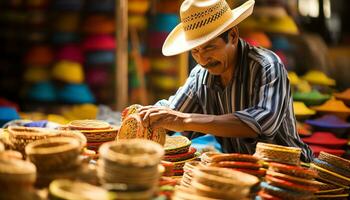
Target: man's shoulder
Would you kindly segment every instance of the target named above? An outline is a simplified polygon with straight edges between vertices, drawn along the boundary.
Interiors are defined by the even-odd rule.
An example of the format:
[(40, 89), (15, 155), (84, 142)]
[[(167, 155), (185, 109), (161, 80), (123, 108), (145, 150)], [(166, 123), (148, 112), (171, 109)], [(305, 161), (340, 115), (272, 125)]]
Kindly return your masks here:
[(248, 55), (247, 55), (249, 59), (251, 62), (255, 62), (261, 65), (262, 66), (269, 66), (279, 64), (283, 65), (283, 64), (281, 60), (278, 56), (277, 54), (270, 50), (262, 47), (258, 47), (250, 46), (249, 48)]
[(204, 78), (208, 71), (205, 68), (201, 67), (198, 63), (191, 71), (189, 77), (192, 78), (200, 79), (202, 80)]

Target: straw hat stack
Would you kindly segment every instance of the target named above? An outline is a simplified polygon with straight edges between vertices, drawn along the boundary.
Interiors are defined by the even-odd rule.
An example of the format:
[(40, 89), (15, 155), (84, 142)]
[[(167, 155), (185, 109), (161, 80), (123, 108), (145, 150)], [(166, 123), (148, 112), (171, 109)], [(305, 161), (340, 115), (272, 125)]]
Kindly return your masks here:
[(350, 160), (345, 159), (338, 156), (327, 153), (321, 151), (318, 157), (314, 159), (311, 164), (311, 168), (317, 171), (318, 173), (317, 179), (323, 183), (320, 188), (320, 192), (316, 193), (316, 197), (320, 199), (326, 198), (331, 199), (349, 199), (350, 173)]
[(183, 187), (181, 186), (176, 189), (173, 199), (175, 200), (184, 199), (237, 199), (249, 199), (248, 196), (252, 187), (256, 185), (259, 181), (257, 177), (241, 172), (234, 170), (227, 169), (223, 168), (211, 167), (198, 167), (193, 170), (193, 177), (190, 187)]
[(4, 156), (0, 152), (0, 199), (39, 199), (37, 194), (34, 189), (34, 185), (36, 178), (36, 168), (34, 164), (28, 161), (24, 161), (20, 159)]
[(165, 151), (165, 155), (163, 158), (163, 160), (170, 162), (174, 165), (173, 173), (175, 177), (181, 177), (184, 173), (184, 166), (189, 162), (196, 160), (199, 156), (199, 154), (194, 147), (191, 147), (191, 141), (185, 137), (183, 136), (167, 136), (166, 139), (164, 147)]
[(164, 152), (163, 147), (155, 142), (143, 139), (134, 139), (130, 140), (121, 140), (117, 142), (108, 142), (103, 144), (99, 149), (100, 157), (98, 161), (98, 166), (97, 170), (100, 181), (104, 187), (116, 193), (116, 195), (122, 199), (150, 199), (153, 195), (158, 185), (158, 182), (161, 175), (159, 169), (159, 165)]

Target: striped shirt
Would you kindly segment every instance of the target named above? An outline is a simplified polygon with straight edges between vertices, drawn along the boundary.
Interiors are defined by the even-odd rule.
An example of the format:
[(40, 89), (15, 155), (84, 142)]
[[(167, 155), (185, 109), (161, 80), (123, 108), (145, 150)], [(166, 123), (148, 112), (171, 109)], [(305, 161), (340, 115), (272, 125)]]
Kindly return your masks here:
[[(301, 160), (305, 162), (310, 162), (313, 157), (312, 151), (306, 144), (302, 142), (296, 130), (296, 122), (294, 114), (290, 86), (286, 71), (280, 59), (272, 51), (262, 48), (251, 46), (240, 38), (238, 46), (238, 62), (232, 79), (224, 89), (220, 83), (220, 77), (209, 73), (208, 70), (198, 65), (192, 69), (188, 78), (183, 86), (179, 88), (175, 95), (171, 96), (168, 100), (160, 100), (156, 105), (166, 106), (179, 111), (187, 113), (196, 113), (217, 115), (228, 114), (232, 113), (234, 115), (251, 128), (258, 134), (257, 138), (216, 137), (222, 148), (225, 153), (243, 153), (254, 154), (257, 142), (271, 143), (286, 146), (302, 148)], [(191, 139), (199, 136), (203, 134), (194, 132), (189, 135)]]

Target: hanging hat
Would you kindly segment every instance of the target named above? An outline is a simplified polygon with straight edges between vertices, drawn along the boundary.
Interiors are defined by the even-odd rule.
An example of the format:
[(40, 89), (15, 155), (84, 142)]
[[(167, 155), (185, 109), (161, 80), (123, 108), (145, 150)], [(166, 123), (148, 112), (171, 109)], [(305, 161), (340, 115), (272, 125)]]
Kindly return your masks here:
[(144, 15), (148, 10), (150, 6), (150, 4), (149, 0), (128, 0), (128, 12), (129, 14), (133, 14)]
[(114, 33), (115, 29), (115, 23), (113, 18), (105, 15), (91, 15), (84, 21), (83, 30), (85, 33), (90, 34), (109, 34)]
[(29, 67), (25, 69), (24, 76), (24, 80), (30, 82), (39, 82), (46, 81), (50, 79), (50, 74), (49, 69), (40, 67)]
[(90, 36), (86, 38), (85, 39), (83, 43), (83, 49), (86, 51), (93, 51), (102, 50), (100, 51), (106, 50), (104, 51), (114, 50), (116, 47), (115, 38), (111, 36), (107, 35), (96, 35), (94, 36)]
[(334, 98), (331, 98), (331, 99), (327, 101), (323, 104), (319, 106), (315, 106), (311, 108), (315, 110), (318, 112), (327, 113), (336, 115), (341, 118), (344, 119), (350, 114), (350, 108), (349, 108), (341, 101)]
[(55, 31), (64, 32), (76, 32), (79, 26), (80, 21), (80, 17), (79, 13), (75, 12), (67, 12), (69, 13), (65, 13), (57, 15), (55, 20), (53, 24), (54, 24), (54, 29)]
[(25, 56), (24, 60), (25, 64), (29, 65), (46, 66), (52, 63), (54, 58), (54, 53), (51, 47), (45, 45), (41, 45), (39, 46), (35, 46), (29, 49)]
[(95, 98), (86, 84), (66, 84), (63, 88), (58, 91), (58, 97), (60, 101), (67, 103), (79, 104), (84, 103), (91, 103), (95, 102)]
[(84, 61), (84, 57), (81, 48), (78, 46), (73, 44), (69, 44), (61, 47), (58, 51), (56, 55), (56, 60), (64, 60), (76, 62), (81, 63), (85, 62)]
[(258, 46), (261, 46), (265, 48), (271, 48), (271, 42), (269, 38), (264, 32), (260, 31), (251, 31), (246, 33), (241, 37), (245, 39), (249, 38), (257, 42)]
[(341, 100), (346, 104), (349, 106), (350, 106), (350, 88), (349, 88), (344, 91), (340, 93), (336, 93), (332, 94), (338, 99)]
[(174, 28), (169, 35), (163, 45), (162, 52), (164, 55), (169, 56), (179, 54), (185, 52), (209, 41), (238, 24), (252, 13), (253, 10), (254, 0), (249, 0), (242, 5), (232, 10), (226, 2), (225, 0), (187, 0), (182, 3), (180, 9), (181, 23)]
[(177, 14), (167, 14), (162, 13), (155, 15), (151, 20), (151, 24), (150, 28), (152, 31), (165, 32), (169, 33), (170, 32), (177, 26), (179, 22), (179, 18)]
[(95, 51), (86, 54), (86, 64), (89, 65), (98, 65), (109, 64), (113, 64), (115, 60), (115, 52), (113, 51)]
[(350, 128), (350, 123), (347, 122), (341, 119), (334, 115), (325, 115), (321, 117), (316, 119), (309, 119), (304, 122), (315, 127), (325, 128), (340, 129), (346, 129)]
[(328, 148), (324, 146), (316, 145), (309, 145), (309, 146), (312, 150), (314, 154), (315, 157), (319, 157), (317, 156), (319, 155), (321, 151), (325, 152), (338, 156), (342, 156), (345, 152), (345, 150), (341, 149), (336, 149)]
[(303, 76), (301, 77), (305, 80), (312, 84), (325, 85), (330, 86), (334, 86), (336, 83), (334, 79), (329, 78), (326, 74), (321, 71), (315, 70), (310, 70)]
[(298, 92), (298, 91), (293, 93), (293, 100), (297, 101), (301, 101), (305, 103), (308, 106), (315, 105), (319, 105), (323, 103), (327, 100), (330, 99), (330, 96), (325, 94), (322, 94), (316, 90), (312, 90), (311, 92)]
[(52, 74), (53, 78), (69, 83), (82, 83), (84, 80), (84, 75), (82, 65), (79, 63), (68, 61), (59, 61), (61, 62), (57, 62), (53, 68)]
[(133, 27), (138, 30), (145, 30), (143, 29), (147, 28), (148, 22), (147, 17), (146, 17), (142, 15), (128, 15), (128, 25), (129, 27)]
[(109, 73), (107, 69), (102, 67), (96, 67), (92, 68), (88, 68), (86, 74), (86, 79), (87, 83), (91, 86), (100, 86), (107, 85), (109, 78)]
[(316, 113), (315, 111), (310, 109), (302, 102), (300, 102), (294, 101), (293, 104), (295, 116), (299, 119), (303, 119), (315, 114)]
[(17, 110), (18, 112), (19, 108), (19, 105), (16, 103), (4, 98), (0, 97), (0, 107), (11, 107)]
[(55, 89), (51, 82), (47, 81), (43, 82), (39, 82), (34, 84), (29, 90), (27, 95), (29, 99), (36, 101), (45, 102), (51, 102), (56, 100), (56, 96)]
[(19, 119), (19, 116), (15, 108), (3, 106), (0, 106), (0, 127), (1, 127), (6, 123), (9, 121), (17, 119)]
[(312, 134), (311, 129), (311, 127), (307, 124), (297, 121), (296, 124), (297, 131), (300, 136), (310, 136)]
[(328, 147), (333, 148), (340, 148), (345, 145), (346, 145), (348, 141), (345, 139), (341, 139), (336, 137), (333, 133), (327, 132), (314, 132), (311, 137), (303, 138), (302, 139), (305, 143), (315, 145), (319, 145)]
[(158, 1), (156, 5), (156, 9), (158, 13), (178, 13), (179, 10), (182, 2), (182, 0), (161, 0), (163, 1)]
[(283, 36), (273, 36), (272, 38), (271, 36), (272, 48), (275, 50), (289, 51), (291, 49), (291, 45), (287, 38)]
[(293, 85), (297, 85), (300, 81), (299, 77), (298, 76), (296, 73), (297, 72), (292, 71), (288, 71), (288, 77), (290, 81), (290, 84)]

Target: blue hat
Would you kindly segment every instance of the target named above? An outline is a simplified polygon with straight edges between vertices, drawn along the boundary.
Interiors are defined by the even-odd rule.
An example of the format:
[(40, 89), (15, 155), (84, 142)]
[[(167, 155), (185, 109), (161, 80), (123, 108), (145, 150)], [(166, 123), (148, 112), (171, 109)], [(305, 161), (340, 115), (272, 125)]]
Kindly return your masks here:
[(18, 119), (20, 118), (18, 113), (15, 108), (12, 107), (8, 107), (0, 106), (0, 125), (1, 127), (9, 121)]
[(272, 45), (272, 49), (277, 50), (287, 51), (292, 50), (292, 47), (290, 43), (286, 37), (280, 36), (275, 36), (271, 38)]
[(113, 51), (97, 51), (95, 52), (91, 52), (86, 55), (86, 63), (89, 65), (109, 64), (113, 64), (115, 59), (115, 52)]
[(178, 15), (176, 14), (167, 14), (161, 13), (163, 14), (158, 14), (152, 19), (150, 28), (152, 31), (165, 32), (170, 32), (179, 24), (180, 20)]
[(52, 83), (47, 81), (43, 82), (41, 82), (33, 84), (31, 88), (29, 90), (27, 95), (29, 99), (37, 101), (48, 102), (54, 101), (56, 100), (56, 96), (55, 89)]
[(63, 88), (58, 91), (58, 97), (60, 101), (67, 103), (74, 103), (78, 104), (83, 103), (91, 103), (95, 102), (95, 99), (91, 91), (87, 85), (85, 84), (66, 84)]

